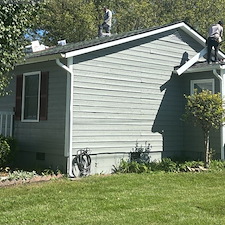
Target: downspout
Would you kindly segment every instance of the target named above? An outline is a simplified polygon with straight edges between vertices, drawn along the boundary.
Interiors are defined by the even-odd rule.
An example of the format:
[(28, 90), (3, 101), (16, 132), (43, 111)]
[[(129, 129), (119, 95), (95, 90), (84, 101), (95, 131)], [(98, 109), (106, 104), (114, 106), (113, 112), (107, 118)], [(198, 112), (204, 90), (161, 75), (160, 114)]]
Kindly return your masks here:
[(66, 92), (67, 90), (66, 97), (66, 110), (65, 129), (65, 153), (64, 155), (68, 157), (68, 162), (67, 160), (68, 165), (67, 168), (67, 172), (70, 177), (74, 177), (74, 175), (72, 173), (72, 129), (73, 119), (72, 121), (73, 113), (73, 71), (72, 67), (73, 63), (73, 57), (69, 57), (68, 59), (67, 57), (67, 66), (62, 63), (61, 63), (59, 59), (56, 59), (56, 64), (60, 67), (67, 71), (67, 85)]
[[(224, 82), (225, 82), (223, 78), (223, 74), (221, 71), (221, 74), (218, 74), (216, 70), (217, 69), (213, 69), (213, 74), (219, 79), (220, 83), (220, 86), (221, 96), (223, 100), (225, 96), (224, 88), (225, 86)], [(221, 132), (221, 160), (224, 160), (224, 148), (225, 136), (224, 138), (225, 132), (224, 130), (225, 128), (223, 124), (220, 130)]]

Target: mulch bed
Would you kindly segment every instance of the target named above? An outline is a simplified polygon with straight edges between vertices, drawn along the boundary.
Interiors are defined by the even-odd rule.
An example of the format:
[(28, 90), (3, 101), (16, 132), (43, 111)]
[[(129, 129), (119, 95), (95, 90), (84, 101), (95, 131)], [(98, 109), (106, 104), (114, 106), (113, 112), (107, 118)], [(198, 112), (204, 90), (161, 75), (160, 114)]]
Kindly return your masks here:
[[(0, 189), (1, 187), (14, 186), (12, 185), (27, 184), (31, 183), (42, 182), (49, 181), (55, 179), (59, 179), (63, 177), (63, 174), (60, 174), (56, 175), (46, 175), (42, 176), (36, 175), (33, 177), (29, 179), (22, 179), (8, 180), (7, 178), (5, 179), (3, 178), (0, 182)], [(6, 175), (5, 173), (4, 175)]]

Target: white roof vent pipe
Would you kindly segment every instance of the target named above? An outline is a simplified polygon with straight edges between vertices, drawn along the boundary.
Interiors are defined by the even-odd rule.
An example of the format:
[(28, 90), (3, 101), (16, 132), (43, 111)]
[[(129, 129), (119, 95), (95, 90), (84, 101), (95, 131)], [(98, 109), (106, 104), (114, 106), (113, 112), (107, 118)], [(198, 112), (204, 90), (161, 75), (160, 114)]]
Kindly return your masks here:
[(58, 45), (63, 46), (67, 44), (66, 41), (67, 40), (60, 40), (59, 42), (58, 40)]
[(25, 47), (27, 53), (31, 52), (35, 52), (44, 50), (48, 48), (49, 48), (49, 47), (42, 44), (40, 44), (38, 40), (34, 40), (36, 41), (32, 41), (31, 43), (32, 44)]

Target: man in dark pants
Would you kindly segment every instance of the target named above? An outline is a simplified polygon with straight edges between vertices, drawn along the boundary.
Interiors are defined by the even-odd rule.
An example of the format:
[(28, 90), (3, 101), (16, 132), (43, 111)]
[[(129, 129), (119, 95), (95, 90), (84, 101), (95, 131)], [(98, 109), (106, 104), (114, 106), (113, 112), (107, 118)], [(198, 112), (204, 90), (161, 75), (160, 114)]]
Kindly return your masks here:
[(220, 20), (217, 24), (213, 25), (210, 27), (207, 42), (207, 60), (208, 64), (212, 62), (211, 55), (212, 47), (214, 47), (215, 53), (215, 62), (218, 62), (218, 55), (219, 45), (222, 40), (223, 30), (223, 22), (221, 21)]
[(103, 8), (104, 12), (104, 16), (103, 17), (104, 21), (99, 27), (99, 29), (98, 34), (100, 38), (102, 35), (102, 30), (104, 30), (106, 34), (110, 35), (110, 33), (112, 22), (112, 12), (105, 6)]

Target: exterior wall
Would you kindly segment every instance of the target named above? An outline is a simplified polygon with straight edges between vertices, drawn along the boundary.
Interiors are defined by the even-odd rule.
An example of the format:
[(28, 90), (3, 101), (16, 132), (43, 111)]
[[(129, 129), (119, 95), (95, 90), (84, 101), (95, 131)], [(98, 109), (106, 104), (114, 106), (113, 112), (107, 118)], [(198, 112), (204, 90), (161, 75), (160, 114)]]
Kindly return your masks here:
[[(188, 159), (203, 160), (204, 158), (204, 142), (203, 135), (202, 131), (200, 127), (196, 127), (191, 123), (184, 123), (184, 155), (186, 159)], [(202, 72), (190, 74), (184, 74), (182, 75), (184, 87), (184, 94), (189, 95), (190, 95), (190, 81), (192, 80), (207, 79), (214, 79), (215, 81), (215, 93), (220, 92), (219, 84), (219, 80), (213, 75), (212, 71), (208, 72)], [(212, 130), (210, 134), (210, 148), (212, 148), (215, 152), (213, 157), (220, 159), (221, 152), (220, 139), (220, 130)], [(184, 104), (186, 104), (185, 101)]]
[[(48, 119), (37, 122), (28, 122), (14, 121), (14, 137), (17, 139), (19, 147), (18, 157), (17, 157), (19, 166), (34, 168), (39, 168), (39, 167), (56, 169), (57, 168), (65, 172), (66, 170), (66, 159), (64, 155), (65, 123), (66, 86), (66, 72), (56, 65), (54, 61), (53, 62), (39, 63), (27, 65), (19, 66), (13, 72), (14, 75), (18, 75), (29, 72), (40, 71), (49, 71), (48, 110)], [(15, 79), (14, 78), (11, 84), (12, 95), (0, 98), (0, 105), (6, 110), (12, 110), (15, 106)], [(45, 154), (44, 159), (43, 158), (43, 153)]]
[[(183, 124), (180, 119), (183, 111), (183, 95), (181, 77), (172, 74), (174, 67), (180, 65), (200, 51), (201, 47), (180, 30), (172, 30), (172, 31), (122, 45), (90, 53), (74, 58), (73, 121), (73, 154), (75, 155), (78, 149), (86, 148), (90, 148), (92, 156), (92, 164), (91, 173), (107, 173), (111, 172), (112, 165), (117, 165), (121, 158), (128, 157), (129, 153), (135, 146), (137, 141), (141, 145), (145, 145), (145, 141), (152, 146), (150, 155), (152, 160), (158, 160), (162, 157), (174, 156), (178, 157), (182, 154), (183, 146)], [(111, 153), (107, 154), (101, 155), (101, 153)]]

